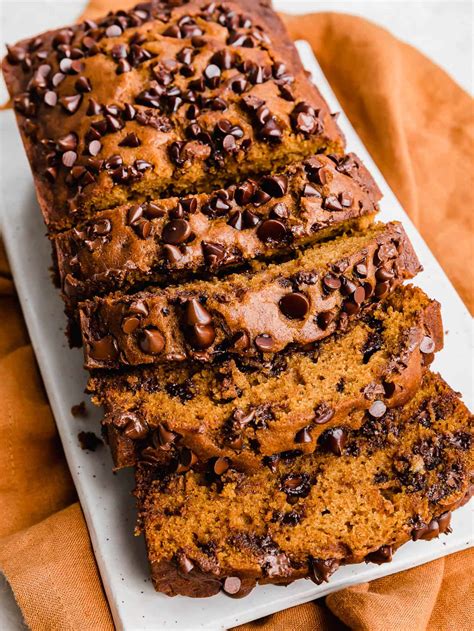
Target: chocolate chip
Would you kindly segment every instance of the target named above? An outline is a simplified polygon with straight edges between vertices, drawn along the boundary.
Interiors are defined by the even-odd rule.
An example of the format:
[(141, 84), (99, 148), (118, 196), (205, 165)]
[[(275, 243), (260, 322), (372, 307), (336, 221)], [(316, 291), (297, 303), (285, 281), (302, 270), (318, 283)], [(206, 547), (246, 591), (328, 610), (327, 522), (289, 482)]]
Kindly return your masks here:
[(308, 427), (304, 427), (296, 433), (295, 437), (294, 442), (298, 444), (310, 443), (312, 439), (311, 436), (310, 431)]
[(122, 34), (122, 30), (119, 25), (114, 24), (106, 28), (105, 33), (106, 37), (117, 37), (121, 35)]
[(152, 222), (142, 217), (133, 223), (133, 228), (136, 233), (139, 237), (143, 239), (147, 239), (153, 232), (153, 227)]
[(311, 184), (307, 182), (304, 186), (303, 191), (302, 193), (304, 197), (321, 197), (321, 193)]
[(123, 319), (121, 326), (123, 333), (130, 334), (134, 331), (139, 327), (141, 320), (136, 316), (128, 316)]
[(77, 159), (77, 153), (74, 151), (66, 151), (62, 156), (62, 162), (65, 167), (70, 168), (73, 166)]
[(283, 131), (281, 126), (275, 118), (276, 117), (272, 117), (267, 119), (263, 125), (260, 130), (260, 134), (263, 139), (271, 141), (280, 141), (283, 134)]
[(149, 311), (147, 304), (143, 301), (141, 300), (137, 300), (133, 302), (128, 306), (128, 312), (131, 313), (141, 316), (145, 317), (148, 315)]
[(254, 213), (248, 209), (245, 209), (242, 214), (243, 221), (245, 228), (252, 228), (259, 224), (260, 220), (259, 216)]
[(235, 191), (235, 198), (236, 202), (240, 205), (244, 205), (248, 204), (251, 200), (256, 191), (256, 186), (255, 182), (251, 181), (246, 181), (238, 186)]
[(310, 105), (304, 102), (301, 102), (295, 106), (291, 115), (291, 118), (294, 128), (299, 132), (310, 135), (320, 131), (322, 127), (320, 122), (317, 117), (316, 112)]
[(165, 340), (161, 332), (157, 329), (153, 327), (149, 327), (151, 328), (146, 328), (141, 331), (138, 338), (138, 343), (140, 348), (144, 353), (149, 354), (157, 354), (161, 353), (165, 346)]
[(187, 220), (183, 219), (176, 219), (170, 221), (163, 227), (162, 238), (165, 243), (176, 245), (186, 242), (192, 234), (191, 226)]
[(326, 290), (332, 291), (336, 290), (340, 288), (342, 283), (341, 282), (340, 278), (339, 278), (331, 273), (327, 273), (323, 278), (322, 281), (323, 285)]
[(163, 251), (168, 263), (173, 264), (177, 264), (181, 260), (183, 256), (180, 250), (177, 246), (167, 244), (163, 246)]
[(281, 487), (283, 492), (290, 497), (305, 497), (309, 494), (311, 486), (309, 476), (304, 473), (301, 474), (291, 473), (283, 477), (281, 481)]
[(255, 339), (255, 345), (259, 351), (264, 352), (271, 352), (275, 346), (275, 342), (271, 335), (267, 334), (260, 334)]
[(269, 194), (262, 189), (257, 189), (251, 200), (253, 204), (255, 207), (259, 207), (271, 200), (271, 196)]
[(142, 216), (143, 214), (143, 210), (142, 206), (138, 205), (134, 205), (129, 208), (127, 212), (127, 223), (128, 225), (132, 225), (136, 223)]
[(347, 441), (347, 432), (342, 428), (332, 428), (325, 431), (322, 435), (320, 440), (323, 445), (334, 454), (338, 456), (341, 456), (344, 448)]
[(376, 270), (375, 275), (376, 280), (382, 282), (389, 281), (394, 278), (394, 272), (391, 270), (384, 267), (381, 267)]
[[(343, 302), (342, 307), (343, 311), (347, 313), (349, 316), (353, 316), (360, 312), (360, 308), (359, 304), (358, 304), (352, 300), (347, 300)], [(364, 294), (365, 296), (365, 291)]]
[(285, 316), (290, 319), (304, 319), (308, 312), (310, 307), (309, 299), (302, 293), (298, 292), (294, 292), (285, 295), (280, 299), (279, 304), (280, 309)]
[(332, 211), (342, 211), (343, 207), (339, 201), (334, 195), (327, 196), (324, 200), (322, 205), (324, 209)]
[(387, 563), (392, 561), (393, 554), (393, 550), (391, 545), (383, 545), (377, 550), (368, 554), (365, 558), (365, 561), (374, 563), (379, 564)]
[(330, 311), (326, 311), (328, 312), (323, 312), (317, 315), (317, 323), (319, 327), (323, 330), (326, 330), (330, 324), (334, 321), (335, 317), (335, 316), (334, 312)]
[(317, 424), (324, 424), (330, 421), (334, 415), (334, 410), (325, 403), (323, 402), (316, 407), (314, 411), (314, 415), (313, 422)]
[(117, 359), (119, 353), (117, 343), (114, 337), (110, 335), (108, 335), (98, 340), (93, 340), (89, 342), (89, 353), (92, 358), (99, 361), (111, 361)]
[(424, 336), (420, 344), (420, 351), (425, 354), (430, 354), (434, 352), (435, 350), (435, 344), (432, 338), (428, 336)]
[(390, 283), (388, 282), (380, 282), (375, 285), (374, 292), (374, 294), (377, 298), (381, 298), (385, 296), (390, 290)]
[(185, 322), (188, 326), (192, 326), (197, 324), (202, 325), (206, 325), (212, 323), (212, 318), (210, 314), (207, 310), (197, 299), (193, 298), (193, 299), (188, 300), (185, 306)]
[(275, 219), (267, 219), (261, 223), (257, 229), (257, 235), (261, 241), (273, 241), (280, 242), (284, 240), (286, 236), (286, 228), (284, 224), (280, 221)]
[(207, 265), (211, 267), (215, 267), (224, 260), (225, 252), (225, 247), (218, 243), (212, 243), (203, 241), (202, 244), (203, 255)]
[(76, 95), (60, 97), (59, 101), (61, 105), (66, 111), (68, 113), (72, 115), (77, 111), (81, 104), (82, 100), (82, 94), (78, 94)]
[(48, 90), (44, 95), (43, 100), (45, 104), (51, 107), (54, 107), (57, 103), (58, 98), (56, 93), (54, 91)]
[(214, 473), (219, 476), (220, 476), (224, 473), (229, 469), (230, 463), (229, 459), (225, 457), (220, 457), (214, 462), (213, 469)]
[(193, 465), (197, 463), (198, 460), (196, 454), (189, 449), (185, 447), (181, 449), (179, 456), (179, 461), (176, 469), (176, 473), (183, 473), (189, 470)]
[(357, 275), (361, 278), (366, 278), (368, 273), (367, 266), (363, 263), (359, 263), (354, 268)]
[(338, 197), (339, 200), (343, 208), (349, 208), (352, 206), (353, 202), (353, 196), (351, 192), (349, 191), (345, 191), (347, 192), (341, 192)]
[(360, 286), (355, 289), (355, 290), (351, 298), (355, 301), (354, 302), (360, 305), (361, 304), (365, 301), (366, 296), (366, 292), (364, 286)]
[(91, 91), (92, 87), (88, 78), (86, 77), (79, 77), (75, 83), (75, 87), (78, 92), (83, 93), (87, 93)]
[(288, 178), (284, 175), (265, 176), (260, 182), (261, 187), (264, 191), (273, 197), (282, 197), (286, 194), (288, 186)]
[(126, 437), (132, 440), (142, 440), (147, 436), (148, 432), (148, 427), (146, 421), (135, 414), (131, 413), (127, 413), (123, 415), (121, 420), (123, 424), (123, 432)]
[(226, 70), (232, 68), (234, 60), (234, 55), (227, 49), (223, 49), (213, 54), (210, 60), (211, 64), (215, 64), (222, 70)]
[(220, 67), (215, 64), (209, 64), (204, 71), (204, 76), (209, 87), (211, 88), (215, 88), (219, 85), (221, 73)]
[(95, 156), (100, 152), (102, 146), (100, 141), (98, 140), (94, 140), (89, 143), (88, 148), (90, 155)]
[(280, 203), (275, 204), (272, 208), (270, 212), (270, 216), (274, 218), (280, 219), (284, 219), (289, 218), (290, 214), (290, 212), (286, 204), (280, 202)]
[(170, 431), (163, 423), (159, 424), (155, 434), (158, 440), (159, 445), (164, 448), (169, 448), (177, 438), (179, 434)]
[(244, 230), (243, 213), (239, 211), (233, 211), (235, 212), (231, 213), (229, 219), (227, 223), (232, 227), (237, 230)]
[(103, 445), (102, 440), (93, 432), (86, 432), (82, 431), (77, 434), (81, 449), (89, 451), (95, 452), (97, 448)]
[(119, 144), (119, 146), (124, 147), (131, 147), (135, 148), (141, 145), (141, 142), (136, 133), (128, 133), (122, 140)]
[(372, 404), (368, 411), (371, 416), (375, 418), (381, 418), (385, 413), (387, 409), (387, 408), (384, 402), (380, 400), (375, 400)]
[(92, 98), (90, 98), (88, 102), (88, 106), (86, 111), (86, 115), (89, 116), (98, 115), (102, 112), (102, 108), (100, 104)]
[(227, 577), (224, 582), (223, 589), (227, 594), (232, 595), (236, 595), (240, 591), (242, 583), (241, 579), (237, 577)]
[(326, 559), (318, 558), (311, 558), (309, 560), (309, 567), (311, 571), (310, 579), (318, 585), (320, 585), (324, 582), (328, 582), (329, 577), (340, 567), (340, 561), (333, 558)]

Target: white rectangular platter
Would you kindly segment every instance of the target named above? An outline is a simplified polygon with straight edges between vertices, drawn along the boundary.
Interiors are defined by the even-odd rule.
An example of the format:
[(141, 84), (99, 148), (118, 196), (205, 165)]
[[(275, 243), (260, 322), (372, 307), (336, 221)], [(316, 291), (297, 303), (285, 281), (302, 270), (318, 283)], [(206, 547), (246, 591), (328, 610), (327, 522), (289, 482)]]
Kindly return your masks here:
[[(64, 322), (62, 302), (49, 277), (50, 250), (40, 212), (36, 203), (30, 171), (19, 138), (12, 111), (0, 113), (2, 195), (1, 206), (3, 235), (26, 322), (89, 530), (99, 569), (117, 628), (126, 630), (207, 629), (225, 629), (325, 595), (351, 585), (376, 579), (469, 547), (474, 544), (472, 510), (468, 504), (453, 515), (453, 534), (430, 542), (410, 542), (396, 553), (392, 563), (380, 566), (364, 564), (340, 568), (331, 578), (330, 582), (319, 587), (308, 581), (301, 580), (287, 587), (265, 586), (256, 588), (246, 599), (234, 600), (222, 594), (202, 601), (180, 597), (170, 598), (155, 592), (150, 582), (143, 541), (133, 537), (134, 503), (131, 493), (133, 482), (130, 470), (113, 475), (111, 459), (106, 447), (94, 452), (82, 451), (77, 436), (81, 430), (99, 432), (99, 412), (88, 402), (89, 417), (82, 420), (71, 417), (71, 406), (85, 399), (86, 374), (82, 368), (82, 351), (68, 349), (63, 332)], [(445, 348), (436, 358), (434, 366), (454, 388), (463, 393), (466, 403), (472, 408), (472, 321), (465, 307), (439, 265), (399, 204), (346, 117), (343, 113), (338, 120), (347, 138), (348, 149), (360, 156), (374, 176), (383, 193), (381, 220), (402, 220), (426, 270), (415, 280), (427, 293), (442, 302), (445, 327), (447, 331)], [(341, 109), (307, 43), (299, 41), (298, 49), (306, 67), (334, 111)]]

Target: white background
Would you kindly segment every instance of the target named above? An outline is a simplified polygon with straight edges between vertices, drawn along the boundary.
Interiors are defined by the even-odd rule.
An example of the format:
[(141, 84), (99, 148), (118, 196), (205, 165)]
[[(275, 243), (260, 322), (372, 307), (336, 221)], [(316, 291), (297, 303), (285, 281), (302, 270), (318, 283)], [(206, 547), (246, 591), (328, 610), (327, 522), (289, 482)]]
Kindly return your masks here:
[[(446, 70), (461, 86), (472, 93), (473, 89), (472, 54), (472, 4), (469, 0), (419, 1), (393, 0), (376, 0), (361, 2), (357, 0), (273, 0), (277, 9), (292, 12), (338, 11), (365, 17), (389, 29), (394, 35), (418, 48)], [(7, 42), (13, 43), (18, 39), (32, 35), (47, 29), (63, 25), (74, 20), (85, 3), (80, 0), (0, 0), (0, 42), (2, 46)], [(0, 578), (0, 631), (12, 631), (25, 628), (21, 621), (21, 617), (8, 587)], [(7, 99), (4, 85), (0, 85), (0, 97), (2, 102)]]

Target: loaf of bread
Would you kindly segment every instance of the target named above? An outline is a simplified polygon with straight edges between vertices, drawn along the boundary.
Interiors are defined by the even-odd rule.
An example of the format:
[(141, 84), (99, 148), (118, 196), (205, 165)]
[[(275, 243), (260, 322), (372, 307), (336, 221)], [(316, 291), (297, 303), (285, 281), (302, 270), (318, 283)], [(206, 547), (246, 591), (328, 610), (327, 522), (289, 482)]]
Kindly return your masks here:
[(70, 227), (101, 210), (163, 194), (209, 191), (266, 172), (317, 152), (342, 153), (345, 141), (319, 92), (305, 74), (296, 51), (283, 26), (267, 0), (214, 3), (208, 0), (150, 1), (127, 11), (119, 10), (96, 22), (90, 21), (46, 33), (11, 46), (3, 63), (3, 69), (35, 180), (38, 198), (47, 225), (52, 232)]
[(261, 369), (240, 365), (234, 361), (226, 361), (215, 368), (153, 366), (119, 373), (99, 371), (91, 377), (88, 387), (96, 404), (103, 406), (105, 415), (103, 420), (116, 468), (135, 465), (139, 460), (170, 466), (170, 470), (182, 469), (190, 459), (202, 462), (213, 460), (216, 467), (231, 465), (239, 470), (254, 471), (275, 454), (285, 452), (298, 454), (314, 452), (323, 433), (333, 448), (340, 451), (345, 441), (345, 427), (349, 421), (355, 426), (364, 420), (364, 409), (377, 419), (388, 408), (396, 407), (408, 401), (419, 389), (424, 368), (443, 345), (443, 332), (439, 304), (431, 300), (417, 287), (400, 287), (386, 300), (367, 313), (358, 321), (350, 324), (345, 332), (323, 341), (312, 351), (276, 356)]
[(350, 430), (340, 452), (327, 451), (299, 457), (286, 454), (250, 475), (227, 468), (194, 468), (183, 474), (170, 474), (145, 462), (137, 468), (137, 494), (140, 513), (140, 526), (145, 535), (154, 587), (170, 596), (181, 594), (194, 597), (210, 596), (222, 589), (231, 596), (244, 596), (257, 582), (287, 584), (298, 578), (309, 577), (318, 584), (324, 581), (341, 565), (362, 562), (385, 563), (390, 561), (397, 548), (410, 539), (431, 539), (449, 531), (450, 511), (468, 500), (474, 489), (473, 418), (455, 393), (438, 376), (427, 373), (424, 383), (413, 399), (403, 407), (387, 411), (379, 419), (368, 415), (359, 430)]
[(145, 536), (155, 589), (169, 595), (210, 596), (222, 589), (232, 597), (244, 596), (258, 583), (286, 584), (305, 576), (320, 584), (342, 565), (362, 561), (384, 563), (408, 539), (431, 539), (449, 531), (450, 511), (467, 501), (474, 491), (473, 417), (450, 387), (427, 367), (444, 342), (439, 304), (414, 286), (400, 286), (423, 269), (400, 222), (374, 223), (381, 192), (360, 160), (347, 150), (336, 120), (302, 66), (297, 52), (269, 0), (152, 0), (99, 19), (48, 32), (10, 46), (2, 65), (53, 250), (54, 271), (66, 305), (71, 343), (82, 342), (93, 402), (104, 407), (103, 427), (117, 468), (135, 466), (138, 528)]
[(146, 291), (132, 295), (112, 295), (82, 303), (79, 312), (86, 366), (91, 369), (188, 360), (213, 361), (224, 353), (248, 358), (266, 356), (293, 346), (304, 347), (344, 328), (348, 320), (357, 317), (365, 307), (387, 295), (405, 280), (414, 276), (422, 268), (400, 223), (388, 224), (375, 224), (363, 232), (339, 237), (329, 242), (309, 247), (291, 262), (270, 265), (252, 274), (235, 274), (218, 281), (195, 281), (180, 286)]

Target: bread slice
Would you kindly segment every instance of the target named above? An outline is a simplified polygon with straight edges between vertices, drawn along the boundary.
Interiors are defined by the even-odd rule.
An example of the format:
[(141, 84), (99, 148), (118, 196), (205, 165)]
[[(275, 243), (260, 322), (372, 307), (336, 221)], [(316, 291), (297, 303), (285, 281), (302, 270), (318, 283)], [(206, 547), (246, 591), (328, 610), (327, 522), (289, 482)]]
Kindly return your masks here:
[[(327, 239), (352, 228), (361, 229), (368, 225), (378, 210), (380, 192), (367, 170), (353, 153), (341, 158), (318, 155), (292, 165), (283, 171), (209, 194), (202, 194), (181, 198), (157, 199), (145, 204), (130, 204), (102, 212), (86, 224), (55, 236), (53, 242), (57, 267), (68, 313), (72, 314), (78, 301), (117, 290), (130, 291), (146, 283), (169, 284), (197, 275), (213, 278), (224, 270), (248, 265), (256, 259), (267, 260), (293, 252), (305, 245)], [(282, 232), (281, 239), (266, 239), (271, 223)]]
[(79, 313), (86, 367), (90, 369), (185, 361), (191, 359), (208, 362), (227, 354), (248, 359), (270, 356), (292, 346), (303, 348), (345, 327), (350, 319), (358, 317), (365, 307), (381, 299), (405, 280), (413, 277), (422, 268), (400, 223), (394, 222), (386, 225), (378, 223), (361, 233), (340, 236), (332, 241), (310, 247), (293, 260), (282, 264), (272, 264), (258, 272), (236, 274), (217, 281), (196, 281), (176, 287), (148, 290), (132, 295), (112, 295), (82, 303)]
[(217, 472), (198, 467), (182, 475), (169, 475), (148, 464), (139, 465), (136, 476), (141, 529), (145, 535), (154, 587), (171, 596), (179, 594), (196, 597), (210, 596), (222, 589), (232, 596), (244, 596), (257, 582), (287, 584), (298, 578), (309, 577), (318, 584), (327, 579), (341, 565), (363, 561), (381, 563), (390, 561), (397, 548), (410, 539), (429, 539), (449, 532), (450, 512), (469, 499), (474, 487), (473, 417), (458, 397), (439, 376), (427, 372), (422, 386), (413, 399), (402, 408), (390, 410), (376, 420), (368, 414), (361, 429), (349, 431), (346, 443), (340, 455), (329, 452), (271, 461), (271, 466), (248, 475), (229, 469)]
[(365, 409), (376, 418), (386, 409), (401, 405), (412, 397), (421, 384), (423, 370), (443, 344), (443, 332), (439, 303), (431, 300), (417, 287), (409, 286), (397, 289), (389, 298), (349, 326), (347, 331), (322, 341), (314, 350), (276, 357), (260, 370), (230, 360), (214, 368), (153, 366), (117, 373), (99, 371), (91, 377), (88, 387), (96, 404), (104, 406), (104, 421), (116, 469), (131, 466), (140, 460), (167, 465), (171, 470), (182, 469), (189, 460), (212, 461), (217, 468), (231, 465), (239, 470), (254, 471), (275, 454), (286, 452), (297, 454), (313, 452), (321, 441), (340, 452), (346, 440), (346, 427), (356, 427), (363, 422)]
[(344, 139), (323, 98), (307, 76), (285, 27), (267, 0), (243, 0), (222, 4), (201, 0), (162, 2), (155, 0), (124, 11), (111, 12), (96, 22), (89, 21), (45, 33), (10, 47), (2, 67), (31, 166), (44, 219), (51, 232), (68, 228), (104, 209), (132, 201), (144, 201), (153, 196), (210, 191), (231, 182), (238, 182), (252, 174), (267, 172), (318, 152), (343, 153)]

